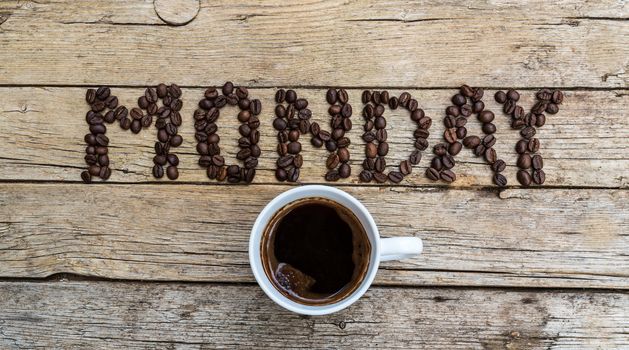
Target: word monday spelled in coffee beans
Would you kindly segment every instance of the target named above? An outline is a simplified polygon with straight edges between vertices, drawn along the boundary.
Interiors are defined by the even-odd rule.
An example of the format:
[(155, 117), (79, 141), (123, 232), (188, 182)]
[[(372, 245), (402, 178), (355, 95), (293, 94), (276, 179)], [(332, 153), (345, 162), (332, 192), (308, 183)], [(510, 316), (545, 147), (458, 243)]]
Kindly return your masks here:
[[(87, 90), (85, 98), (90, 108), (86, 115), (89, 133), (85, 135), (87, 169), (81, 173), (82, 180), (88, 184), (95, 178), (108, 179), (111, 174), (106, 124), (117, 122), (122, 129), (137, 134), (155, 123), (156, 133), (152, 173), (155, 178), (177, 179), (179, 160), (175, 149), (184, 142), (178, 132), (183, 123), (181, 90), (176, 84), (148, 87), (138, 99), (137, 106), (130, 109), (119, 104), (117, 98), (107, 86)], [(260, 100), (250, 95), (247, 89), (227, 82), (220, 88), (207, 88), (197, 103), (198, 107), (193, 114), (198, 165), (205, 170), (209, 179), (234, 183), (251, 183), (255, 177), (261, 150), (259, 146), (262, 105)], [(406, 91), (395, 97), (387, 91), (365, 90), (362, 94), (362, 138), (365, 144), (362, 168), (353, 173), (361, 182), (400, 183), (422, 159), (422, 152), (429, 148), (428, 138), (433, 120), (420, 108), (419, 102)], [(303, 164), (301, 136), (308, 135), (312, 146), (326, 149), (329, 153), (325, 163), (324, 179), (331, 182), (352, 176), (350, 146), (353, 141), (346, 135), (358, 122), (352, 121), (353, 109), (346, 90), (330, 88), (324, 97), (329, 104), (329, 129), (311, 120), (313, 114), (306, 98), (300, 98), (294, 90), (277, 89), (275, 96), (274, 118), (271, 123), (277, 134), (277, 154), (275, 175), (278, 181), (298, 182)], [(445, 109), (443, 142), (434, 145), (432, 149), (433, 156), (424, 175), (430, 180), (450, 183), (456, 180), (455, 157), (464, 148), (469, 148), (473, 154), (484, 159), (493, 173), (492, 178), (495, 185), (507, 186), (507, 179), (502, 173), (507, 166), (493, 147), (497, 141), (496, 136), (495, 113), (485, 108), (483, 89), (463, 85), (451, 100), (452, 104)], [(503, 112), (511, 118), (511, 127), (519, 131), (521, 138), (516, 144), (517, 160), (517, 179), (522, 186), (542, 185), (545, 180), (539, 139), (535, 138), (537, 129), (545, 124), (547, 114), (556, 114), (563, 101), (563, 94), (560, 90), (542, 89), (536, 93), (536, 102), (527, 113), (518, 103), (520, 96), (517, 91), (511, 89), (495, 93), (494, 99), (503, 106)], [(387, 164), (388, 144), (386, 109), (395, 110), (401, 107), (415, 125), (413, 150), (400, 164)], [(227, 105), (236, 106), (239, 110), (236, 117), (240, 123), (238, 143), (237, 164), (228, 164), (221, 154), (219, 128), (221, 109)], [(473, 114), (481, 124), (482, 135), (469, 135), (465, 125)]]

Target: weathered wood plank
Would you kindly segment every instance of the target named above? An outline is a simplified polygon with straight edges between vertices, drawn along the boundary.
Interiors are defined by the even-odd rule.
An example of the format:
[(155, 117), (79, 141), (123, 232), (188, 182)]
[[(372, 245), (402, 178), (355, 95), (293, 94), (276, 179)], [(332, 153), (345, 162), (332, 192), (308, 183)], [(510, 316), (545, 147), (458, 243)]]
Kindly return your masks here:
[(257, 286), (243, 285), (83, 282), (8, 283), (3, 281), (0, 285), (0, 346), (5, 349), (42, 348), (206, 349), (243, 347), (249, 348), (362, 348), (366, 346), (379, 348), (484, 349), (620, 349), (629, 347), (628, 327), (629, 295), (622, 293), (570, 292), (561, 291), (543, 292), (451, 289), (407, 289), (374, 287), (359, 301), (348, 309), (333, 315), (321, 317), (302, 317), (284, 311), (270, 301)]
[[(80, 173), (85, 164), (83, 135), (89, 131), (84, 116), (88, 108), (84, 100), (84, 89), (76, 88), (0, 88), (0, 149), (0, 180), (49, 180), (80, 181)], [(566, 91), (566, 101), (558, 115), (548, 115), (547, 124), (535, 135), (541, 139), (547, 186), (626, 187), (628, 183), (629, 153), (627, 106), (629, 102), (627, 90), (614, 91)], [(151, 171), (156, 130), (153, 126), (136, 136), (114, 124), (109, 127), (108, 134), (111, 140), (110, 159), (114, 170), (109, 182), (137, 182), (154, 181)], [(204, 89), (184, 89), (184, 123), (180, 131), (185, 143), (176, 150), (181, 160), (179, 181), (209, 182), (204, 169), (198, 166), (192, 114)], [(276, 131), (272, 129), (274, 89), (252, 89), (251, 94), (263, 102), (261, 137), (262, 156), (255, 183), (275, 183)], [(414, 124), (404, 112), (398, 110), (393, 113), (387, 111), (390, 151), (387, 159), (391, 168), (407, 157), (412, 149)], [(514, 146), (520, 134), (509, 127), (509, 121), (492, 98), (494, 91), (487, 91), (487, 107), (495, 111), (498, 141), (495, 148), (509, 166), (505, 172), (511, 185), (517, 185)], [(429, 141), (431, 146), (443, 140), (443, 112), (455, 90), (411, 90), (427, 113), (434, 120)], [(491, 171), (482, 158), (475, 157), (471, 151), (464, 149), (457, 157), (456, 170), (459, 180), (449, 186), (493, 186)], [(357, 183), (364, 152), (360, 96), (361, 90), (352, 89), (349, 96), (354, 108), (354, 129), (350, 132), (353, 176), (341, 182)], [(300, 180), (305, 183), (324, 182), (326, 149), (314, 149), (310, 144), (308, 135), (301, 137), (305, 161)], [(222, 151), (228, 161), (236, 161), (238, 122), (235, 117), (235, 107), (225, 108), (219, 121)], [(309, 98), (314, 120), (329, 128), (325, 91), (320, 89), (297, 89), (300, 95)], [(432, 155), (425, 152), (424, 159), (401, 184), (408, 185), (446, 185), (428, 180), (424, 174)], [(134, 106), (143, 89), (113, 88), (121, 102), (129, 107)], [(523, 107), (531, 107), (534, 90), (522, 91)], [(480, 134), (480, 127), (474, 117), (467, 125), (470, 133)], [(391, 90), (398, 95), (401, 90)]]
[(464, 81), (474, 85), (497, 86), (565, 86), (626, 87), (629, 82), (626, 39), (629, 34), (629, 8), (624, 1), (588, 1), (470, 2), (466, 6), (456, 2), (424, 2), (384, 1), (375, 3), (331, 1), (310, 1), (305, 3), (265, 2), (203, 1), (197, 18), (184, 27), (169, 27), (157, 17), (151, 1), (114, 1), (20, 2), (11, 1), (0, 4), (1, 25), (0, 30), (0, 84), (100, 84), (141, 85), (170, 79), (184, 85), (218, 84), (228, 79), (255, 86), (300, 85), (390, 86), (427, 87), (455, 86)]
[[(24, 184), (2, 184), (0, 190), (0, 277), (43, 277), (63, 272), (119, 279), (208, 281), (253, 281), (249, 268), (247, 250), (250, 230), (257, 214), (268, 201), (290, 187), (269, 185), (249, 186), (141, 185)], [(376, 283), (393, 285), (509, 286), (629, 288), (627, 248), (629, 244), (629, 192), (624, 190), (507, 190), (499, 193), (484, 191), (342, 186), (363, 202), (374, 216), (383, 236), (418, 236), (425, 240), (425, 255), (410, 260), (384, 263)]]

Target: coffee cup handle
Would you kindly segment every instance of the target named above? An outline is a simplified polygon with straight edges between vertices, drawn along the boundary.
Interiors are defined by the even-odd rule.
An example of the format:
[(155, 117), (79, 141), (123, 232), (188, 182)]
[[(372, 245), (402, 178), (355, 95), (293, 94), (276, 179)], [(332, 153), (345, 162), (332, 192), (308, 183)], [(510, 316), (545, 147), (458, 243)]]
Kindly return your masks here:
[(396, 237), (392, 238), (383, 238), (380, 242), (380, 260), (382, 261), (399, 260), (413, 257), (420, 254), (423, 249), (423, 244), (421, 239), (416, 237)]

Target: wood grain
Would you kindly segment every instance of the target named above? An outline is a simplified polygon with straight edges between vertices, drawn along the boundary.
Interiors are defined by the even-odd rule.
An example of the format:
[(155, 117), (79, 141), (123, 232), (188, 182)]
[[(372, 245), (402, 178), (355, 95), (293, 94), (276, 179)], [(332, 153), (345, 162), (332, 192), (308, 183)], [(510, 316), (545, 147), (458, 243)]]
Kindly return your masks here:
[[(0, 180), (80, 181), (80, 172), (85, 167), (83, 135), (89, 131), (84, 116), (88, 108), (84, 100), (85, 89), (80, 88), (25, 87), (21, 88), (0, 88), (0, 149)], [(548, 116), (546, 125), (538, 130), (546, 176), (546, 185), (562, 187), (627, 187), (629, 176), (629, 140), (627, 132), (629, 125), (626, 108), (629, 101), (627, 90), (613, 91), (567, 91), (565, 102), (558, 114)], [(110, 155), (111, 165), (114, 170), (109, 182), (140, 182), (155, 181), (151, 174), (156, 129), (152, 127), (137, 135), (124, 131), (115, 123), (107, 129), (111, 140)], [(401, 184), (417, 186), (434, 185), (447, 186), (442, 182), (431, 182), (423, 174), (430, 161), (432, 145), (443, 141), (443, 112), (455, 90), (411, 90), (432, 120), (430, 148), (421, 162)], [(204, 89), (184, 89), (184, 123), (180, 129), (185, 143), (175, 151), (181, 158), (179, 181), (210, 183), (204, 170), (198, 164), (192, 114)], [(272, 127), (275, 89), (251, 89), (250, 95), (263, 101), (260, 132), (262, 153), (255, 183), (277, 183), (274, 174), (276, 159), (276, 132)], [(387, 159), (391, 169), (408, 156), (413, 147), (414, 124), (402, 110), (386, 111), (390, 149)], [(506, 172), (510, 185), (517, 186), (514, 146), (520, 134), (509, 127), (509, 121), (493, 99), (494, 90), (487, 90), (486, 107), (496, 112), (497, 142), (495, 148), (508, 165)], [(456, 173), (459, 179), (448, 187), (492, 186), (492, 172), (482, 158), (475, 157), (470, 150), (464, 149), (457, 157)], [(341, 182), (357, 184), (364, 153), (360, 96), (361, 90), (352, 88), (349, 99), (354, 108), (354, 127), (350, 134), (353, 176)], [(299, 139), (304, 146), (302, 153), (305, 160), (300, 179), (304, 183), (324, 182), (326, 150), (312, 148), (307, 134)], [(238, 123), (234, 106), (222, 110), (219, 125), (223, 154), (230, 163), (236, 161)], [(314, 115), (313, 120), (330, 129), (324, 89), (298, 89), (299, 95), (308, 98)], [(114, 88), (113, 93), (129, 108), (136, 105), (143, 88)], [(521, 99), (523, 107), (530, 108), (535, 90), (523, 90)], [(480, 134), (480, 124), (472, 117), (467, 126), (470, 134)], [(398, 95), (402, 90), (390, 90)]]
[[(0, 192), (0, 277), (40, 278), (60, 272), (117, 279), (247, 282), (253, 281), (248, 262), (248, 241), (251, 227), (258, 213), (269, 200), (290, 187), (278, 185), (239, 186), (152, 185), (2, 184)], [(629, 288), (629, 261), (626, 249), (629, 244), (629, 192), (624, 190), (506, 190), (500, 193), (487, 191), (341, 186), (363, 202), (374, 217), (383, 236), (418, 236), (424, 240), (425, 253), (415, 259), (384, 263), (377, 277), (377, 284), (398, 285), (483, 286)]]
[(473, 85), (496, 86), (550, 86), (627, 88), (629, 9), (625, 1), (570, 1), (550, 2), (538, 0), (523, 3), (508, 1), (470, 2), (465, 5), (454, 2), (422, 2), (386, 1), (370, 4), (359, 1), (326, 1), (314, 0), (303, 3), (240, 1), (203, 1), (197, 18), (184, 27), (169, 27), (157, 17), (151, 1), (110, 1), (96, 2), (84, 0), (71, 2), (5, 1), (0, 6), (3, 20), (0, 29), (0, 84), (60, 84), (65, 85), (94, 84), (142, 85), (167, 80), (190, 86), (216, 85), (230, 79), (246, 85), (271, 87), (280, 85), (321, 86), (335, 85), (356, 86), (453, 87), (465, 82)]
[(621, 349), (629, 347), (628, 329), (629, 295), (623, 293), (502, 291), (455, 289), (407, 289), (373, 288), (360, 300), (348, 309), (330, 316), (316, 317), (302, 317), (282, 310), (268, 299), (257, 286), (240, 285), (84, 282), (34, 283), (30, 282), (1, 283), (0, 288), (0, 347), (5, 349), (58, 348), (191, 349), (240, 348), (361, 348), (366, 347), (412, 349), (419, 348), (446, 349)]

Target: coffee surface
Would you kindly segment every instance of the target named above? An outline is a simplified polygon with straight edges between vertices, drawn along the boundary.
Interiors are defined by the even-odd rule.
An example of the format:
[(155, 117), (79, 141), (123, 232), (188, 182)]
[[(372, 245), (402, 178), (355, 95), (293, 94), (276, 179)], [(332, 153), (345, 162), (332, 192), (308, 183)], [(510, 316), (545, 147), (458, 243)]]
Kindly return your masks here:
[(334, 202), (320, 198), (312, 198), (290, 204), (278, 212), (269, 225), (262, 244), (265, 270), (277, 289), (295, 301), (308, 304), (323, 304), (337, 301), (352, 293), (363, 279), (369, 262), (370, 244), (361, 224), (351, 211)]

